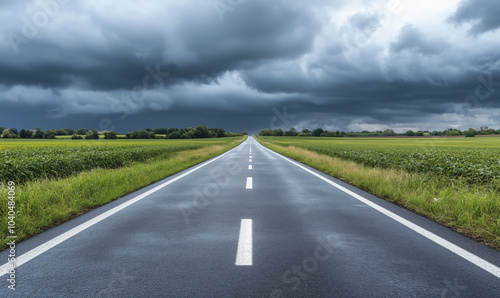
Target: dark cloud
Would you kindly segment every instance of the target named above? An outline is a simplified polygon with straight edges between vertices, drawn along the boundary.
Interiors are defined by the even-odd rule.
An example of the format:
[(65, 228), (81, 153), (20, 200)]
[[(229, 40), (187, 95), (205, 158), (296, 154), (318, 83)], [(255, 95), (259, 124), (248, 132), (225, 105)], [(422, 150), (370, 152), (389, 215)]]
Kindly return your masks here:
[(494, 31), (500, 28), (500, 2), (493, 0), (463, 0), (459, 5), (457, 9), (454, 13), (448, 20), (453, 23), (458, 24), (471, 23), (472, 25), (468, 32), (472, 35), (476, 36), (490, 31)]
[[(212, 0), (198, 0), (190, 2), (152, 0), (140, 5), (133, 1), (107, 2), (90, 0), (85, 2), (68, 2), (49, 17), (46, 25), (36, 27), (36, 33), (20, 45), (17, 54), (11, 43), (13, 34), (23, 37), (29, 22), (34, 23), (34, 16), (44, 11), (38, 2), (5, 1), (0, 4), (0, 22), (4, 34), (0, 41), (0, 125), (30, 128), (85, 127), (100, 129), (102, 119), (110, 119), (116, 130), (122, 131), (159, 126), (186, 126), (204, 124), (251, 132), (274, 125), (348, 130), (394, 128), (445, 128), (451, 125), (467, 128), (471, 125), (500, 125), (497, 117), (500, 88), (493, 83), (487, 98), (475, 101), (468, 100), (482, 83), (480, 79), (492, 74), (495, 82), (500, 81), (500, 54), (494, 38), (470, 38), (461, 33), (468, 28), (446, 26), (446, 19), (453, 11), (445, 11), (433, 20), (423, 15), (410, 21), (388, 9), (382, 0), (368, 7), (364, 1), (341, 2), (337, 1), (222, 1), (233, 8), (222, 12), (214, 9)], [(498, 24), (493, 18), (496, 4), (478, 7), (466, 1), (461, 3), (450, 20), (457, 24), (473, 22), (472, 32), (494, 31)], [(275, 121), (284, 109), (294, 115), (293, 119)]]

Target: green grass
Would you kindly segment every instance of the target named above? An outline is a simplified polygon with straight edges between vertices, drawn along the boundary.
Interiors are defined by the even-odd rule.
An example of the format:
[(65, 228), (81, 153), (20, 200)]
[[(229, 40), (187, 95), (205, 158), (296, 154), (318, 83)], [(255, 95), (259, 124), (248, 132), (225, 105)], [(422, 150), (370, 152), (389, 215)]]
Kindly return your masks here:
[[(424, 139), (334, 139), (271, 137), (256, 138), (265, 146), (376, 195), (443, 224), (495, 248), (500, 250), (500, 183), (497, 163), (499, 159), (500, 138)], [(456, 168), (467, 168), (468, 172), (451, 172), (436, 170), (437, 167), (446, 168), (455, 163)], [(481, 168), (486, 168), (492, 172), (491, 176), (480, 176)]]
[[(128, 147), (132, 143), (136, 145), (141, 144), (146, 147), (161, 144), (165, 146), (193, 144), (202, 144), (197, 148), (187, 148), (173, 153), (169, 152), (141, 162), (132, 162), (118, 169), (112, 169), (98, 168), (73, 174), (63, 179), (38, 179), (16, 185), (16, 229), (15, 234), (18, 241), (31, 237), (51, 227), (111, 201), (215, 156), (235, 147), (243, 141), (244, 137), (232, 138), (185, 140), (123, 140), (121, 146)], [(0, 187), (0, 197), (5, 198), (0, 206), (0, 249), (5, 249), (7, 241), (7, 202), (8, 192), (5, 185)], [(64, 143), (58, 140), (47, 140), (45, 145), (56, 148), (71, 144), (69, 140)], [(97, 141), (105, 143), (94, 143), (85, 145), (94, 148), (107, 145), (105, 141)], [(29, 148), (33, 144), (28, 141), (22, 141), (17, 144)], [(35, 148), (39, 148), (40, 144), (36, 144)], [(120, 147), (120, 142), (115, 144)]]

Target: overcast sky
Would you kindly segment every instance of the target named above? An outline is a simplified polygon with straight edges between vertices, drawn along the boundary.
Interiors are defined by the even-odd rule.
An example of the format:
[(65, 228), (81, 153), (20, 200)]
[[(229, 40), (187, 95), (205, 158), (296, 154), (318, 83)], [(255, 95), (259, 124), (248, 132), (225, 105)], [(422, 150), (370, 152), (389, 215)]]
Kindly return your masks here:
[(210, 127), (223, 127), (228, 130), (256, 132), (264, 128), (317, 128), (350, 131), (394, 129), (399, 132), (409, 129), (426, 130), (488, 126), (500, 129), (500, 0), (349, 1), (321, 0), (176, 0), (115, 1), (109, 0), (41, 0), (33, 1), (1, 0), (0, 8), (0, 126), (47, 129), (64, 127), (127, 131), (149, 127), (182, 127), (206, 124)]

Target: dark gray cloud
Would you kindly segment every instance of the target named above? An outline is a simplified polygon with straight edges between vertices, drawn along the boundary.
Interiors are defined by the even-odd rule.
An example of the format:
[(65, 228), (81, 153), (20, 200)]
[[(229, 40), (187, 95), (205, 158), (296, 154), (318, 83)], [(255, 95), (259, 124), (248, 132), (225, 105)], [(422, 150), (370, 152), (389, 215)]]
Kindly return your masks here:
[(476, 36), (490, 31), (494, 31), (500, 28), (500, 2), (492, 0), (463, 0), (458, 7), (456, 11), (449, 19), (450, 22), (457, 24), (471, 23), (472, 25), (468, 32), (472, 35)]
[[(320, 127), (347, 130), (380, 129), (391, 127), (398, 129), (440, 129), (452, 126), (463, 128), (482, 125), (500, 126), (499, 112), (500, 52), (497, 46), (498, 35), (491, 17), (496, 4), (483, 11), (466, 1), (455, 5), (446, 2), (446, 8), (431, 16), (410, 6), (401, 12), (387, 6), (387, 2), (343, 1), (230, 1), (220, 0), (168, 1), (152, 0), (140, 5), (133, 1), (103, 2), (92, 0), (86, 2), (46, 0), (54, 6), (43, 9), (37, 1), (3, 1), (0, 5), (0, 21), (3, 33), (0, 43), (0, 126), (56, 128), (85, 126), (100, 129), (104, 120), (120, 131), (159, 126), (185, 126), (203, 124), (250, 131), (272, 126)], [(494, 36), (467, 37), (466, 30), (491, 31)], [(458, 23), (473, 22), (472, 28), (448, 26), (447, 21), (452, 12), (451, 22)], [(295, 117), (284, 121), (275, 113), (285, 109)], [(222, 3), (227, 10), (217, 11), (212, 3)], [(493, 83), (484, 85), (491, 73)]]

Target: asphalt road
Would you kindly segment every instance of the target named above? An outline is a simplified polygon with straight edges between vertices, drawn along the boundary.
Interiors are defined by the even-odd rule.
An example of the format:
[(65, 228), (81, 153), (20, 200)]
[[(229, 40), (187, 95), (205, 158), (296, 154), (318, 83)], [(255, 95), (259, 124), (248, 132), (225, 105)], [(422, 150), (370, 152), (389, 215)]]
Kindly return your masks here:
[(18, 244), (15, 248), (18, 266), (15, 271), (15, 291), (9, 290), (6, 271), (9, 249), (0, 253), (1, 266), (0, 297), (297, 297), (500, 297), (500, 253), (430, 221), (310, 168), (290, 161), (263, 147), (251, 137), (240, 146), (217, 158), (156, 183)]

